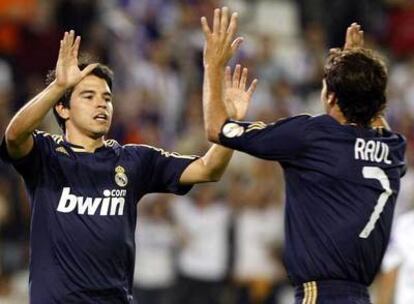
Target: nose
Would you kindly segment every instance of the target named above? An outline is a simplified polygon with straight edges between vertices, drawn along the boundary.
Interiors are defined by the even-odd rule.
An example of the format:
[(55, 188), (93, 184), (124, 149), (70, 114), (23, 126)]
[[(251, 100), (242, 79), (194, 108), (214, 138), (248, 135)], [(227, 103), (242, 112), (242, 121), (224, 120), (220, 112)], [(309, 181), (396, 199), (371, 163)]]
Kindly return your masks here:
[(96, 100), (96, 104), (98, 108), (102, 108), (106, 109), (107, 107), (107, 103), (105, 99), (101, 97), (97, 97)]

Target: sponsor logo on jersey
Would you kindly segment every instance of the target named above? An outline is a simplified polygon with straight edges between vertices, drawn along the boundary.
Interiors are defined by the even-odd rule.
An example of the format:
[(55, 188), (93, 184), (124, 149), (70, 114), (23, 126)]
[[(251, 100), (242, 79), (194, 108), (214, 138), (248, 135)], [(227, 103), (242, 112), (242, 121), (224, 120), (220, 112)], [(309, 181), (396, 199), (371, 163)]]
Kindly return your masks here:
[(67, 213), (75, 212), (82, 215), (93, 215), (108, 216), (123, 215), (125, 204), (125, 197), (128, 191), (124, 189), (111, 189), (113, 190), (105, 189), (103, 192), (103, 197), (91, 197), (77, 196), (71, 193), (71, 187), (64, 187), (61, 194), (57, 209), (58, 212)]
[(115, 181), (117, 185), (121, 187), (125, 187), (128, 183), (128, 178), (126, 174), (125, 173), (125, 169), (121, 166), (117, 166), (115, 169)]

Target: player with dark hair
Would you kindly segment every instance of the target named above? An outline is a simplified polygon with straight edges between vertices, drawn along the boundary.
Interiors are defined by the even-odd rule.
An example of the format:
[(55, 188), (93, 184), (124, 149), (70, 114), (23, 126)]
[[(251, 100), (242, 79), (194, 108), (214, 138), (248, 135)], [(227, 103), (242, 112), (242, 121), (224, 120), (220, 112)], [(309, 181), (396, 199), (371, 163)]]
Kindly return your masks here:
[[(105, 136), (110, 128), (113, 110), (112, 73), (108, 67), (98, 64), (78, 66), (78, 52), (81, 40), (72, 32), (66, 32), (61, 42), (54, 80), (44, 90), (25, 105), (13, 118), (7, 128), (0, 150), (2, 159), (11, 163), (23, 177), (29, 193), (31, 204), (30, 285), (30, 302), (34, 304), (61, 303), (133, 303), (132, 290), (132, 279), (134, 268), (134, 233), (136, 225), (137, 203), (144, 194), (155, 192), (168, 192), (185, 195), (195, 183), (218, 181), (231, 157), (232, 150), (214, 144), (203, 157), (186, 156), (145, 145), (119, 145), (115, 140), (105, 140)], [(246, 74), (236, 76), (231, 86), (226, 89), (229, 104), (234, 111), (234, 118), (244, 117), (253, 89), (246, 91), (244, 87)], [(64, 131), (64, 136), (52, 135), (36, 130), (48, 111), (53, 108)]]
[(206, 41), (204, 56), (207, 93), (203, 96), (205, 125), (209, 140), (263, 159), (278, 161), (283, 168), (286, 182), (285, 247), (285, 263), (290, 280), (296, 288), (296, 303), (312, 304), (317, 303), (370, 303), (367, 286), (371, 284), (379, 268), (389, 239), (394, 208), (400, 185), (400, 179), (405, 170), (404, 157), (406, 143), (404, 137), (389, 130), (382, 115), (386, 102), (385, 94), (387, 75), (384, 63), (371, 51), (363, 49), (363, 34), (358, 24), (353, 24), (348, 28), (344, 50), (332, 51), (325, 67), (325, 76), (322, 82), (321, 100), (325, 106), (326, 114), (317, 116), (301, 115), (280, 120), (268, 125), (261, 122), (234, 121), (227, 115), (222, 93), (224, 67), (242, 41), (240, 37), (233, 40), (237, 23), (237, 13), (233, 14), (229, 23), (228, 8), (215, 9), (212, 31), (204, 16), (201, 22)]

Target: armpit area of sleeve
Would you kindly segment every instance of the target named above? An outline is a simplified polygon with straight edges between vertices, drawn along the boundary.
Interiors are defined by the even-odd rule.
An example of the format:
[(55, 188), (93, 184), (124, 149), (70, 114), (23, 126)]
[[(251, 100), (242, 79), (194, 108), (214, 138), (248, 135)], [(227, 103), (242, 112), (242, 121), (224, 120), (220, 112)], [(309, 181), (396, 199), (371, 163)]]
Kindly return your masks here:
[(180, 160), (179, 165), (178, 163), (176, 168), (177, 168), (175, 176), (175, 183), (170, 187), (169, 191), (172, 193), (179, 195), (184, 195), (188, 193), (192, 188), (195, 184), (185, 184), (187, 185), (180, 184), (180, 178), (184, 171), (190, 164), (198, 159), (198, 157), (196, 157), (192, 159), (184, 159)]
[(6, 163), (12, 164), (20, 173), (30, 166), (32, 166), (34, 162), (36, 146), (36, 140), (34, 140), (34, 145), (29, 153), (25, 156), (21, 158), (17, 159), (13, 159), (9, 154), (5, 137), (3, 137), (0, 147), (0, 159)]

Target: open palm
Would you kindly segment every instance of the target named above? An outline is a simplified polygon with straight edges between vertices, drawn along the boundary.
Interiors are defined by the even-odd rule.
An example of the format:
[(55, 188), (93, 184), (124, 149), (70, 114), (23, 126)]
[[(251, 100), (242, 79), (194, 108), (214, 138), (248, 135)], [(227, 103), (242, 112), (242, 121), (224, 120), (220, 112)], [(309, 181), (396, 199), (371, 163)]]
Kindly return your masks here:
[(253, 80), (248, 89), (246, 91), (246, 86), (248, 73), (248, 69), (244, 68), (242, 69), (240, 65), (237, 64), (232, 76), (230, 67), (227, 67), (225, 71), (225, 102), (226, 108), (228, 113), (231, 118), (237, 120), (241, 120), (245, 118), (252, 96), (257, 86), (258, 81), (257, 79)]
[(75, 37), (74, 30), (69, 32), (65, 32), (63, 39), (60, 42), (60, 46), (58, 60), (56, 66), (56, 83), (60, 86), (65, 88), (69, 88), (74, 86), (95, 68), (97, 64), (92, 64), (88, 65), (85, 69), (81, 70), (78, 65), (78, 54), (80, 43), (80, 36)]

